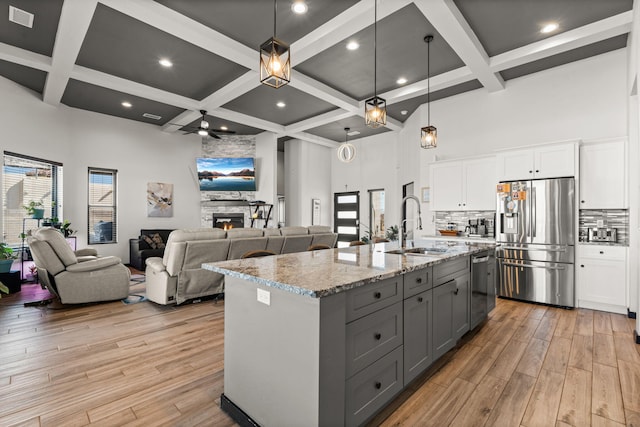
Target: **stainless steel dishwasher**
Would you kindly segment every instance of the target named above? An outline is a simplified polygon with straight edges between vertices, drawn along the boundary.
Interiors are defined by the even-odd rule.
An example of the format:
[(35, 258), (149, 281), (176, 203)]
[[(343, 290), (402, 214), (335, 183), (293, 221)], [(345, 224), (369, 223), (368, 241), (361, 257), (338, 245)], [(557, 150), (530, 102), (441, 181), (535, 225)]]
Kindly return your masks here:
[(471, 316), (470, 329), (473, 329), (481, 323), (488, 315), (488, 299), (487, 295), (488, 291), (488, 268), (491, 256), (488, 251), (484, 251), (472, 256), (471, 261), (471, 284), (472, 288), (471, 297)]

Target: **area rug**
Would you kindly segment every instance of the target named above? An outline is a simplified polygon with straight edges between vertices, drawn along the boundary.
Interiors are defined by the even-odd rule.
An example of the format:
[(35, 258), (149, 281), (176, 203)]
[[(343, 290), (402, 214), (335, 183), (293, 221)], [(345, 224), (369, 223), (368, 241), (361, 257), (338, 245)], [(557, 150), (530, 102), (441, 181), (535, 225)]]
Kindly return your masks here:
[(144, 275), (131, 275), (130, 289), (128, 297), (123, 299), (122, 302), (125, 304), (134, 304), (142, 302), (147, 301), (146, 294), (146, 286), (145, 279)]

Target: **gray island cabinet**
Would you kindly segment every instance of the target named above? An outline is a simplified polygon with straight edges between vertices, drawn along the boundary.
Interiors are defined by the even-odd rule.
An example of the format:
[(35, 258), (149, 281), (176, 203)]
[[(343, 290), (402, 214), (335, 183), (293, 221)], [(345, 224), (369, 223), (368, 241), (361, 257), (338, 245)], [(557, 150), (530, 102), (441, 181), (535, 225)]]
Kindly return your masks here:
[[(470, 254), (493, 248), (493, 245), (438, 242), (440, 250), (423, 254), (390, 254), (385, 252), (398, 248), (392, 243), (387, 243), (204, 264), (204, 268), (225, 274), (225, 321), (224, 392), (221, 398), (221, 407), (241, 425), (279, 426), (353, 426), (365, 423), (443, 354), (455, 346), (456, 341), (470, 328)], [(437, 243), (417, 241), (431, 247)]]

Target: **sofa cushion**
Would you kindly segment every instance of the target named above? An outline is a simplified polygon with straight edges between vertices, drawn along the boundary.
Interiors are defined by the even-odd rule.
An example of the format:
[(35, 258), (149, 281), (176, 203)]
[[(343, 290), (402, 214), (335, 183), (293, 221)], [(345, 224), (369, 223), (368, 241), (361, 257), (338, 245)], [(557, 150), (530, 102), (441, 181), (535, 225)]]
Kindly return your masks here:
[(267, 237), (276, 236), (281, 236), (281, 230), (278, 228), (267, 228), (263, 229), (263, 235)]
[(242, 257), (246, 252), (251, 251), (258, 250), (262, 250), (266, 249), (268, 237), (251, 237), (249, 238), (245, 238), (229, 239), (230, 241), (229, 251), (227, 259), (238, 259)]
[(78, 263), (78, 261), (76, 256), (63, 236), (59, 231), (53, 228), (40, 228), (33, 233), (34, 237), (40, 240), (46, 240), (49, 244), (61, 262), (66, 266)]
[(227, 238), (230, 239), (242, 238), (257, 237), (263, 237), (263, 229), (247, 228), (234, 228), (227, 231)]
[(290, 227), (285, 227), (281, 228), (281, 234), (282, 236), (303, 235), (307, 235), (309, 234), (308, 229), (307, 227), (299, 226), (288, 226)]
[(284, 241), (281, 253), (284, 254), (306, 251), (311, 244), (312, 239), (314, 235), (290, 235), (288, 236), (284, 236)]
[[(201, 228), (197, 229), (182, 229), (171, 232), (167, 241), (165, 251), (163, 257), (163, 261), (165, 265), (169, 266), (169, 258), (175, 250), (171, 247), (175, 244), (183, 243), (189, 241), (225, 239), (226, 233), (224, 230), (215, 228)], [(183, 261), (174, 259), (171, 264), (176, 266), (176, 260), (181, 265)], [(179, 257), (184, 257), (184, 252)]]
[(332, 248), (335, 247), (337, 240), (337, 234), (333, 233), (317, 233), (312, 235), (312, 240), (311, 245), (324, 245), (328, 246)]
[(142, 239), (148, 244), (151, 249), (164, 249), (165, 245), (164, 241), (162, 237), (159, 233), (156, 233), (152, 235), (142, 235)]
[(308, 226), (308, 230), (309, 234), (326, 233), (332, 233), (332, 230), (330, 226), (320, 225), (311, 225), (313, 226)]

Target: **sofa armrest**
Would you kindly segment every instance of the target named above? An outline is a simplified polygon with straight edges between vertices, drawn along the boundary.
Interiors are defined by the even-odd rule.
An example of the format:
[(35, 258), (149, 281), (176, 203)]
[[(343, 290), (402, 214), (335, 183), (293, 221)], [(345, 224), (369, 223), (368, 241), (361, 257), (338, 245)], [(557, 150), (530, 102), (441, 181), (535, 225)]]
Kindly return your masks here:
[(98, 258), (67, 266), (67, 271), (75, 273), (76, 272), (82, 272), (93, 271), (97, 270), (121, 263), (121, 258), (114, 256), (108, 256), (106, 257)]
[(163, 261), (162, 258), (158, 257), (151, 257), (146, 259), (146, 267), (156, 272), (161, 272), (166, 270), (165, 266), (162, 261)]

